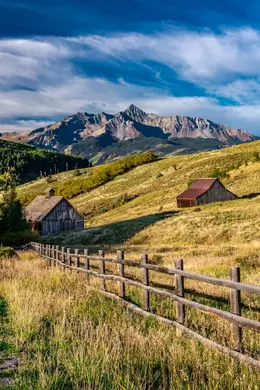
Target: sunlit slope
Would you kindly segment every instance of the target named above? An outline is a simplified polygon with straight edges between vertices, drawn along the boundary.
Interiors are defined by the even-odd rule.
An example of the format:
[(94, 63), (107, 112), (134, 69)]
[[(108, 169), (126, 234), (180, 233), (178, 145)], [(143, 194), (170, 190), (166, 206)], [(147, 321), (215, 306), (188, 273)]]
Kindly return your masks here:
[[(95, 189), (75, 197), (71, 201), (85, 217), (85, 224), (88, 229), (83, 232), (70, 233), (68, 238), (74, 242), (102, 244), (103, 243), (120, 244), (167, 246), (180, 245), (208, 245), (221, 243), (245, 243), (259, 239), (260, 215), (260, 166), (259, 158), (260, 149), (260, 141), (249, 143), (217, 151), (185, 156), (175, 156), (140, 166)], [(229, 190), (244, 198), (236, 201), (219, 203), (203, 206), (199, 212), (194, 212), (194, 209), (177, 209), (176, 202), (176, 195), (186, 189), (189, 180), (199, 177), (208, 177), (217, 170), (226, 178), (221, 179)], [(31, 189), (36, 184), (32, 183), (26, 187)], [(82, 180), (80, 176), (71, 180)], [(57, 180), (62, 180), (62, 176), (57, 176)]]

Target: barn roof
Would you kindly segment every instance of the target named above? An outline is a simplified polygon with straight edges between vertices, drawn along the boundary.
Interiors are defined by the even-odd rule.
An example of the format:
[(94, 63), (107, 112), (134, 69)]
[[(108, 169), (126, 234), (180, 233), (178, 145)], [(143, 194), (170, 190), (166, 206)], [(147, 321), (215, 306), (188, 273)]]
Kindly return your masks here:
[(65, 199), (61, 196), (52, 196), (49, 198), (45, 196), (47, 195), (38, 195), (25, 209), (25, 211), (27, 219), (34, 221), (40, 222), (41, 221), (60, 203), (62, 199)]
[(197, 198), (209, 190), (216, 181), (218, 181), (218, 178), (201, 178), (195, 180), (188, 189), (184, 191), (184, 192), (177, 196), (177, 199), (195, 199)]

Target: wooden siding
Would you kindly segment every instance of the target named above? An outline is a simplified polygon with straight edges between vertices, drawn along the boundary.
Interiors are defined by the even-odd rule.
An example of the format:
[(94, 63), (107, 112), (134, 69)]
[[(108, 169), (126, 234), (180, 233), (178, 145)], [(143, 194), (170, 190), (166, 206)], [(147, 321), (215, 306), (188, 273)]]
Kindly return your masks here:
[(208, 190), (203, 194), (197, 198), (197, 205), (204, 204), (221, 201), (235, 200), (237, 197), (226, 189), (222, 184), (220, 181), (216, 181), (210, 189)]
[(60, 232), (66, 230), (78, 230), (84, 228), (84, 221), (82, 217), (76, 211), (64, 198), (44, 219), (42, 222), (42, 235), (52, 234)]
[(177, 207), (181, 208), (188, 207), (192, 207), (197, 205), (197, 199), (195, 198), (193, 199), (177, 199)]

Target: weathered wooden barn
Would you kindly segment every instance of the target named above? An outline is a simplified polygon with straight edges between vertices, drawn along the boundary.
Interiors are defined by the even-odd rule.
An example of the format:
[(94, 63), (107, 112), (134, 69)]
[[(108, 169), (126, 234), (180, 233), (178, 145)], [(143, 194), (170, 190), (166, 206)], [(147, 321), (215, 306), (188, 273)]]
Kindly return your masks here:
[(67, 230), (78, 230), (84, 228), (84, 219), (70, 203), (63, 196), (55, 196), (55, 193), (53, 189), (48, 189), (46, 195), (39, 195), (26, 207), (25, 211), (26, 219), (30, 222), (32, 230), (39, 232), (43, 236), (56, 233)]
[(237, 196), (225, 188), (218, 178), (201, 178), (195, 180), (187, 190), (177, 196), (177, 207), (190, 207), (214, 202), (234, 200), (237, 199)]

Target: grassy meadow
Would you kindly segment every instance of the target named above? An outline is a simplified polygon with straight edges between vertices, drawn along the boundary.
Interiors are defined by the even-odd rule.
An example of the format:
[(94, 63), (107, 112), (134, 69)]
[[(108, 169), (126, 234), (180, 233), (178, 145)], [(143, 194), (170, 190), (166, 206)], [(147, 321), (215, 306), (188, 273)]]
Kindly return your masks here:
[[(82, 183), (93, 175), (92, 170), (80, 170), (80, 175), (70, 172), (53, 175), (53, 185), (59, 193), (66, 182), (66, 188), (82, 188), (77, 195), (70, 197), (70, 202), (85, 216), (85, 230), (76, 232), (66, 232), (46, 238), (47, 243), (78, 248), (89, 248), (93, 253), (102, 248), (112, 255), (118, 248), (126, 251), (126, 258), (140, 260), (142, 253), (148, 253), (150, 263), (172, 266), (175, 258), (183, 258), (185, 270), (229, 279), (229, 267), (240, 265), (242, 282), (260, 285), (260, 141), (250, 143), (215, 151), (183, 156), (174, 156), (134, 167), (111, 177), (96, 188), (83, 188)], [(255, 371), (203, 346), (187, 337), (176, 337), (175, 330), (162, 325), (153, 320), (141, 318), (126, 311), (89, 288), (83, 276), (46, 269), (44, 262), (31, 253), (23, 253), (14, 265), (4, 263), (5, 270), (2, 274), (0, 294), (7, 302), (12, 342), (16, 349), (24, 354), (26, 363), (18, 372), (18, 382), (21, 389), (188, 389), (259, 389), (260, 377)], [(209, 204), (198, 208), (178, 209), (176, 203), (176, 195), (186, 189), (189, 181), (196, 178), (213, 176), (217, 172), (228, 189), (239, 196), (237, 201)], [(199, 333), (232, 348), (229, 322), (187, 309), (186, 325)], [(229, 289), (189, 281), (185, 282), (185, 297), (229, 311)], [(50, 185), (45, 178), (19, 187), (18, 194), (25, 202), (46, 190)], [(260, 298), (242, 293), (242, 313), (248, 317), (260, 321)], [(245, 352), (257, 359), (260, 354), (260, 336), (253, 332), (244, 331)], [(158, 314), (165, 314), (170, 318), (175, 318), (175, 307), (172, 303), (152, 296), (152, 310)], [(127, 291), (129, 301), (141, 304), (141, 292), (130, 287)], [(152, 283), (172, 285), (173, 281), (169, 276), (151, 275)], [(137, 270), (125, 269), (128, 274), (138, 280), (142, 277)], [(116, 287), (112, 282), (107, 285), (112, 292)], [(99, 286), (97, 281), (92, 280), (92, 286)], [(110, 170), (107, 164), (100, 169)]]
[[(118, 304), (90, 289), (86, 277), (75, 273), (61, 271), (57, 268), (48, 269), (44, 261), (31, 252), (20, 252), (18, 261), (1, 260), (0, 277), (0, 295), (5, 302), (8, 322), (5, 326), (6, 334), (1, 345), (2, 353), (19, 357), (22, 363), (19, 368), (13, 375), (15, 382), (13, 389), (49, 389), (102, 389), (106, 390), (155, 389), (206, 389), (250, 389), (255, 390), (259, 388), (260, 374), (252, 369), (198, 343), (190, 338), (176, 335), (175, 329), (161, 324), (153, 319), (146, 319), (121, 308)], [(228, 343), (227, 326), (223, 323), (214, 328), (215, 318), (207, 323), (224, 342)], [(171, 304), (152, 300), (152, 305), (158, 312), (168, 310), (170, 317)], [(128, 298), (135, 301), (140, 299), (140, 293), (131, 289), (127, 289)], [(90, 282), (93, 287), (98, 286), (98, 282), (91, 278)], [(201, 318), (200, 328), (206, 325), (206, 320)], [(188, 313), (189, 322), (195, 313)], [(112, 286), (106, 286), (111, 289), (117, 288)]]

